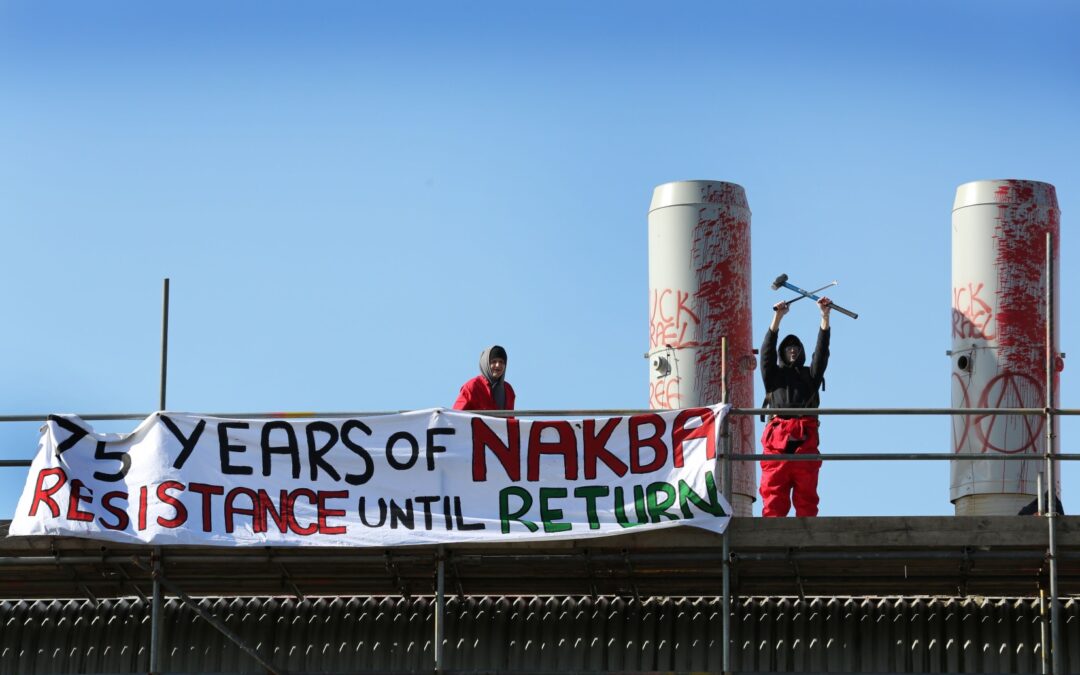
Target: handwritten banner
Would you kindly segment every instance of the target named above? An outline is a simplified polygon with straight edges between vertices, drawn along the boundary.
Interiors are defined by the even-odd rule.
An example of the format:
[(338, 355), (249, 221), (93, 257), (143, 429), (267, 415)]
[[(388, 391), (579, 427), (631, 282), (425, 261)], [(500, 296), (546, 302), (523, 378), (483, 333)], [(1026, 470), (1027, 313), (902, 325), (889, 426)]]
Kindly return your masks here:
[(721, 423), (728, 405), (622, 417), (558, 420), (505, 419), (442, 409), (342, 419), (232, 419), (166, 412), (154, 413), (129, 434), (98, 433), (76, 416), (51, 416), (43, 428), (39, 447), (10, 528), (10, 535), (76, 536), (129, 543), (235, 546), (386, 546), (464, 542), (495, 542), (587, 538), (687, 524), (722, 533), (731, 514), (715, 473)]

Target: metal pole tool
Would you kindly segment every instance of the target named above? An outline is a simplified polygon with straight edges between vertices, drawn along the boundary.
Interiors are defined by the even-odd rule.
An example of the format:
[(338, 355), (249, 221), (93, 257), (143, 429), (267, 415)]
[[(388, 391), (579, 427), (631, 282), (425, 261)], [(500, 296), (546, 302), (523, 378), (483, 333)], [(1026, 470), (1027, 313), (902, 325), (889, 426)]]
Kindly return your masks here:
[[(800, 298), (804, 297), (815, 300), (822, 299), (815, 293), (818, 291), (807, 291), (788, 282), (788, 274), (782, 274), (775, 279), (771, 286), (773, 290), (779, 290), (781, 287), (786, 288), (800, 294)], [(830, 302), (828, 306), (833, 309), (854, 319), (858, 319), (858, 314), (840, 306)], [(836, 281), (817, 290), (819, 291), (836, 284)]]

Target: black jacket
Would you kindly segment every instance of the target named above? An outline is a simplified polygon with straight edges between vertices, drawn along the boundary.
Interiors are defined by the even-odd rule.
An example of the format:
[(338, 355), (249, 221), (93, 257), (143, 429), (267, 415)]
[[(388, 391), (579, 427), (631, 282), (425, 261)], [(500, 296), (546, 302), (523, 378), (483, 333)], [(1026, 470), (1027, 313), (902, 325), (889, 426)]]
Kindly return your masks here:
[[(770, 329), (766, 333), (760, 352), (762, 376), (766, 392), (767, 405), (776, 408), (819, 408), (818, 390), (823, 387), (825, 371), (828, 363), (830, 330), (819, 330), (816, 347), (809, 367), (805, 366), (805, 348), (801, 350), (800, 357), (790, 364), (778, 357), (777, 339), (778, 333)], [(802, 349), (802, 343), (795, 335), (789, 335), (781, 342), (779, 354), (782, 356), (784, 347), (795, 343)]]

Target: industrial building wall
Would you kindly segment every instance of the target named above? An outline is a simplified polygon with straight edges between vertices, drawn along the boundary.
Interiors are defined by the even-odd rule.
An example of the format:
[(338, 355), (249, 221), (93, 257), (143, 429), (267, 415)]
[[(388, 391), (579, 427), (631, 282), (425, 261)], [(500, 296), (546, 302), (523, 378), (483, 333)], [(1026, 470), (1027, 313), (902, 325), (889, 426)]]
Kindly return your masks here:
[[(733, 667), (743, 672), (1039, 672), (1039, 602), (1031, 599), (924, 598), (747, 598), (733, 604)], [(464, 597), (447, 600), (446, 655), (448, 669), (497, 671), (720, 671), (722, 627), (720, 598)], [(432, 671), (433, 598), (339, 597), (299, 601), (291, 598), (208, 598), (198, 602), (277, 665), (292, 672)], [(80, 600), (9, 601), (0, 603), (0, 673), (106, 673), (147, 672), (150, 604), (137, 598), (98, 601)], [(172, 599), (165, 604), (163, 668), (173, 672), (263, 672), (256, 663), (181, 603)], [(1080, 673), (1080, 601), (1069, 599), (1063, 606), (1066, 671)]]

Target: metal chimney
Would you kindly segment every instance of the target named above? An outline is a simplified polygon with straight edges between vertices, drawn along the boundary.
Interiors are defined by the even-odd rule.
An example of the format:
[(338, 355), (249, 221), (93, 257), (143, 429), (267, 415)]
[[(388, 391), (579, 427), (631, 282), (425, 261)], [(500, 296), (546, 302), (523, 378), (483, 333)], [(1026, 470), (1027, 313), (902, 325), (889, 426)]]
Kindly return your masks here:
[[(1052, 258), (1055, 271), (1058, 267), (1059, 210), (1054, 185), (1027, 180), (986, 180), (962, 184), (957, 190), (952, 219), (952, 401), (953, 407), (1042, 408), (1046, 403), (1046, 342), (1047, 306), (1046, 233), (1052, 234)], [(953, 448), (956, 453), (1031, 455), (1030, 461), (956, 460), (951, 462), (950, 500), (955, 504), (955, 515), (1014, 515), (1037, 495), (1037, 475), (1046, 464), (1037, 457), (1045, 451), (1045, 416), (955, 415), (952, 421)], [(1054, 316), (1058, 316), (1058, 274), (1053, 275)], [(1052, 348), (1055, 357), (1059, 353), (1055, 331)], [(1055, 368), (1053, 387), (1057, 392), (1059, 368)]]
[[(750, 211), (743, 188), (737, 184), (713, 181), (679, 181), (659, 185), (654, 191), (648, 218), (649, 242), (649, 407), (655, 409), (677, 409), (722, 402), (722, 338), (727, 337), (727, 370), (728, 400), (736, 407), (753, 407), (753, 373), (756, 363), (752, 347)], [(756, 491), (756, 464), (749, 462), (733, 462), (732, 505), (735, 516), (749, 516)], [(733, 453), (755, 453), (754, 420), (748, 416), (732, 417), (730, 428)]]

